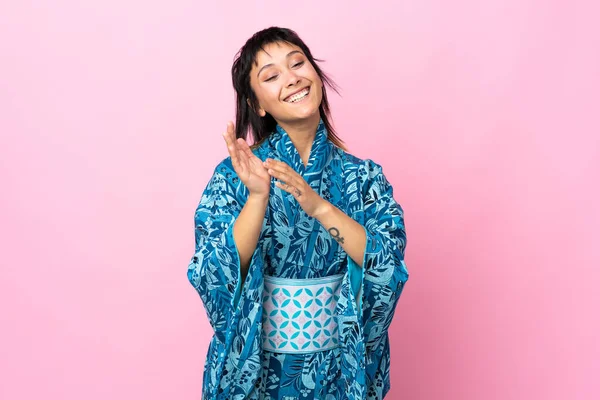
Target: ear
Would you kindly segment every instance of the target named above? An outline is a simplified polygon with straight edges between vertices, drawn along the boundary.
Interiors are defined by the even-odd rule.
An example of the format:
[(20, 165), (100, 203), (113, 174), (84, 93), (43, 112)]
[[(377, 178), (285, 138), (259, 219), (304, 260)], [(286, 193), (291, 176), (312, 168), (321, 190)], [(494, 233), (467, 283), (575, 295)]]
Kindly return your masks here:
[(246, 101), (249, 107), (254, 111), (261, 117), (263, 117), (266, 115), (266, 111), (260, 107), (256, 111), (254, 108), (251, 104), (248, 98), (247, 97)]

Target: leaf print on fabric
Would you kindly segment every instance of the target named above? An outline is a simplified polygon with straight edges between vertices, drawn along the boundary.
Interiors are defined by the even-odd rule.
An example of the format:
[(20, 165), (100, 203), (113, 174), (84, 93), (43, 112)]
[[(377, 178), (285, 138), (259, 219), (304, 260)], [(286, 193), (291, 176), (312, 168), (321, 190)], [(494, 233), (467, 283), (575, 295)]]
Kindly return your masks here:
[(287, 227), (289, 226), (289, 222), (287, 217), (283, 211), (278, 210), (274, 212), (274, 222), (278, 225), (279, 225), (283, 227)]
[(368, 159), (363, 168), (370, 184), (365, 185), (364, 204), (365, 231), (367, 235), (363, 297), (369, 300), (369, 308), (363, 309), (363, 324), (365, 332), (367, 363), (366, 369), (367, 377), (371, 382), (375, 379), (375, 375), (380, 367), (380, 361), (389, 344), (387, 334), (395, 309), (396, 305), (408, 276), (408, 272), (404, 263), (404, 252), (406, 245), (406, 235), (404, 227), (403, 213), (399, 204), (394, 200), (392, 187), (385, 177), (380, 166)]
[[(318, 222), (308, 217), (292, 196), (273, 185), (256, 249), (252, 256), (245, 283), (239, 282), (239, 258), (232, 232), (235, 221), (248, 197), (248, 191), (236, 175), (228, 157), (218, 165), (203, 194), (194, 216), (196, 249), (188, 268), (188, 278), (199, 294), (214, 332), (206, 358), (202, 393), (204, 399), (296, 399), (300, 398), (339, 399), (382, 399), (390, 388), (389, 366), (390, 362), (388, 330), (398, 300), (408, 277), (404, 257), (406, 242), (403, 210), (393, 197), (393, 192), (380, 166), (370, 160), (362, 160), (334, 146), (327, 138), (327, 132), (321, 120), (306, 167), (286, 131), (279, 127), (253, 151), (261, 160), (269, 158), (285, 162), (303, 177), (314, 190), (364, 227), (366, 236), (364, 265), (356, 265)], [(263, 316), (264, 302), (268, 294), (264, 276), (299, 279), (327, 277), (341, 274), (341, 282), (333, 293), (299, 291), (308, 297), (301, 302), (299, 312), (289, 315), (282, 310)], [(336, 347), (311, 353), (287, 354), (264, 350), (262, 335), (269, 323), (276, 325), (282, 340), (305, 349), (313, 343), (316, 335), (331, 335), (331, 340), (337, 340)], [(292, 304), (291, 296), (300, 290), (288, 292), (290, 298), (277, 300), (277, 305)], [(359, 271), (358, 281), (351, 280), (350, 271)]]
[(322, 236), (318, 236), (316, 239), (315, 246), (314, 248), (317, 255), (322, 256), (326, 255), (329, 251), (329, 242), (325, 240), (324, 240)]

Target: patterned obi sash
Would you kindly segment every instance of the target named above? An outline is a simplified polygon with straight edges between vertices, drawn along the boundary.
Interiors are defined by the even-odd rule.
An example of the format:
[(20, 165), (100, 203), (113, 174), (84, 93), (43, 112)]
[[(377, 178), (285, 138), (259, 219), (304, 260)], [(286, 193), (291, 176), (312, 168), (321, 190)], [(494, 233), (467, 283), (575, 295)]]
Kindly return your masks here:
[(307, 353), (328, 350), (339, 346), (337, 319), (334, 314), (340, 294), (342, 280), (344, 275), (340, 274), (320, 278), (294, 279), (265, 276), (264, 283), (262, 337), (264, 350), (282, 353)]

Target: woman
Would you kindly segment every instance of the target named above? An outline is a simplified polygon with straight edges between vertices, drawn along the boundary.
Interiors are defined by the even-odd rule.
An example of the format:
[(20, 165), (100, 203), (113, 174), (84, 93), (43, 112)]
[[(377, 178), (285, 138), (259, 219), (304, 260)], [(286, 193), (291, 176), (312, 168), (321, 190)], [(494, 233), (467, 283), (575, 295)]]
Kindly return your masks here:
[[(333, 88), (330, 81), (317, 65), (309, 49), (292, 30), (274, 27), (255, 33), (240, 50), (232, 68), (233, 82), (237, 97), (236, 128), (230, 122), (224, 136), (230, 156), (218, 164), (195, 212), (196, 250), (188, 269), (188, 279), (200, 294), (214, 332), (208, 351), (204, 372), (203, 399), (382, 399), (389, 390), (389, 348), (388, 331), (397, 301), (408, 278), (404, 257), (406, 242), (402, 207), (394, 200), (391, 186), (384, 176), (381, 166), (370, 160), (361, 160), (345, 151), (330, 122), (330, 115), (324, 82)], [(250, 148), (245, 140), (249, 129), (256, 143)]]

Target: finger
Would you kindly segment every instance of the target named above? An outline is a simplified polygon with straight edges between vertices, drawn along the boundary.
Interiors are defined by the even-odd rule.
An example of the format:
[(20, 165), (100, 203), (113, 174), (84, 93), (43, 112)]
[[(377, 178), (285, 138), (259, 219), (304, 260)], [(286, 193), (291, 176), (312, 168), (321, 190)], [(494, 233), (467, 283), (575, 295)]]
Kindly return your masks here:
[(264, 163), (264, 164), (267, 168), (281, 173), (285, 173), (289, 175), (293, 175), (291, 174), (296, 172), (286, 164), (284, 163), (269, 159), (269, 160)]
[(222, 135), (226, 143), (227, 149), (233, 161), (237, 158), (236, 149), (231, 140), (227, 132), (223, 132)]
[(275, 178), (288, 184), (291, 184), (292, 178), (291, 176), (283, 172), (275, 170), (268, 168), (268, 173)]
[(284, 171), (274, 169), (270, 167), (267, 170), (269, 174), (276, 178), (296, 187), (299, 188), (303, 188), (306, 182), (303, 177), (298, 174), (290, 168), (284, 168), (283, 167)]
[(269, 164), (269, 166), (271, 166), (279, 168), (290, 168), (288, 164), (282, 161), (276, 160), (271, 158), (267, 158), (265, 161), (265, 163)]
[(234, 143), (231, 142), (229, 136), (228, 138), (226, 133), (223, 135), (227, 143), (227, 147), (230, 157), (231, 157), (232, 165), (235, 169), (240, 167), (240, 156), (239, 158), (240, 153)]
[(233, 122), (232, 121), (228, 121), (227, 126), (227, 132), (232, 139), (233, 140), (235, 140), (235, 127)]
[(278, 178), (277, 178), (282, 184), (287, 185), (293, 188), (298, 191), (298, 195), (299, 194), (305, 189), (301, 189), (305, 186), (303, 186), (303, 182), (299, 183), (297, 182), (292, 178), (288, 176), (282, 176)]
[(223, 138), (224, 138), (228, 145), (231, 143), (231, 137), (229, 131), (229, 125), (227, 125), (226, 130), (226, 131), (222, 133)]
[(245, 165), (243, 166), (246, 167), (249, 163), (249, 159), (247, 155), (244, 151), (239, 151), (238, 149), (238, 156), (241, 164)]
[(296, 198), (298, 198), (302, 194), (300, 190), (294, 186), (279, 182), (275, 182), (275, 185), (285, 191), (291, 194)]
[(228, 149), (234, 169), (239, 169), (238, 173), (245, 170), (244, 166), (242, 165), (243, 161), (240, 157), (240, 153), (239, 147), (235, 139), (235, 134), (234, 125), (232, 121), (228, 121), (226, 128), (226, 132), (222, 134), (227, 144)]
[(279, 161), (270, 159), (268, 159), (267, 163), (267, 167), (274, 170), (285, 173), (293, 177), (300, 178), (302, 178), (296, 171), (287, 164), (284, 162)]
[(238, 137), (237, 142), (241, 151), (245, 153), (249, 158), (255, 157), (247, 142), (243, 139)]
[(237, 147), (236, 145), (235, 147), (236, 140), (236, 136), (234, 126), (232, 121), (228, 121), (226, 128), (226, 132), (225, 134), (228, 140), (228, 143), (233, 144), (236, 149)]

